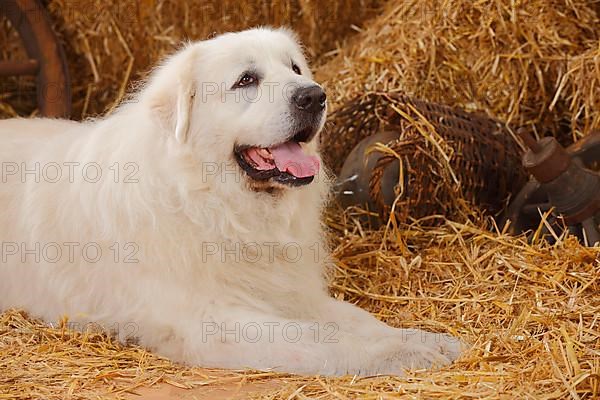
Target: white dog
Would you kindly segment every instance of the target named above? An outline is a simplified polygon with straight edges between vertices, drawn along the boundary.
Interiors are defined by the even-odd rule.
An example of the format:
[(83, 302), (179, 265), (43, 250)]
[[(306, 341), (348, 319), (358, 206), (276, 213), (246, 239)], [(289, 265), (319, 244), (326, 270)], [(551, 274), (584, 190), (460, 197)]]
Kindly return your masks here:
[(329, 298), (323, 275), (327, 257), (320, 216), (328, 191), (327, 180), (319, 164), (316, 137), (326, 118), (326, 94), (312, 79), (309, 67), (293, 35), (284, 30), (254, 29), (188, 45), (155, 70), (143, 88), (110, 117), (81, 123), (44, 119), (0, 121), (0, 157), (3, 181), (0, 185), (0, 239), (2, 247), (0, 270), (0, 309), (21, 308), (52, 323), (65, 316), (79, 329), (93, 322), (127, 340), (133, 337), (143, 346), (180, 362), (208, 367), (269, 369), (303, 374), (400, 374), (407, 368), (447, 364), (459, 356), (460, 343), (450, 336), (389, 327), (358, 307)]

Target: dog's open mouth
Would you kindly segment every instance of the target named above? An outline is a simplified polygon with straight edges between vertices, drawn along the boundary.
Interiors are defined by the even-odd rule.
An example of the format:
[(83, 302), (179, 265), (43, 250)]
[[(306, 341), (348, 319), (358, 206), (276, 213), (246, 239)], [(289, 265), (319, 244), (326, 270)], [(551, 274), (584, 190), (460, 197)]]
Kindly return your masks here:
[(261, 181), (272, 180), (279, 183), (292, 186), (301, 186), (311, 183), (321, 167), (318, 157), (306, 154), (300, 143), (295, 141), (288, 141), (281, 144), (265, 148), (252, 146), (237, 146), (234, 150), (237, 162), (250, 178)]

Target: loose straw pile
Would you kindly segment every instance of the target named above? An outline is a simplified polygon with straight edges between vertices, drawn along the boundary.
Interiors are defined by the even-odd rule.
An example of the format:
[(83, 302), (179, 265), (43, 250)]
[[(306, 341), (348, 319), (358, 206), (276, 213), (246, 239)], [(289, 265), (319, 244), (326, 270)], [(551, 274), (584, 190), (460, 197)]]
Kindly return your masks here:
[(380, 231), (366, 231), (358, 222), (357, 213), (332, 210), (327, 218), (337, 262), (331, 272), (331, 288), (333, 295), (369, 310), (382, 320), (397, 327), (414, 327), (455, 334), (473, 345), (458, 362), (441, 370), (409, 372), (405, 377), (340, 378), (304, 377), (246, 372), (208, 373), (178, 366), (135, 347), (121, 347), (104, 336), (76, 334), (59, 329), (50, 329), (15, 312), (4, 313), (0, 322), (0, 398), (96, 399), (115, 394), (124, 396), (144, 386), (160, 383), (183, 387), (199, 387), (269, 379), (281, 382), (274, 390), (256, 396), (263, 399), (342, 399), (421, 398), (434, 399), (463, 398), (510, 399), (533, 398), (556, 399), (593, 399), (600, 397), (600, 255), (597, 249), (584, 248), (572, 238), (562, 239), (552, 247), (542, 242), (531, 244), (492, 230), (447, 221), (441, 228), (423, 228), (419, 224), (397, 227), (392, 223)]
[(362, 33), (351, 40), (352, 44), (338, 49), (332, 58), (319, 69), (318, 79), (326, 81), (334, 109), (366, 91), (391, 92), (401, 90), (409, 95), (426, 100), (463, 108), (470, 111), (482, 111), (498, 119), (518, 125), (535, 124), (540, 133), (552, 133), (568, 141), (600, 127), (600, 15), (597, 2), (585, 0), (536, 0), (518, 1), (496, 0), (475, 1), (467, 0), (396, 0), (388, 2), (385, 13), (373, 21)]

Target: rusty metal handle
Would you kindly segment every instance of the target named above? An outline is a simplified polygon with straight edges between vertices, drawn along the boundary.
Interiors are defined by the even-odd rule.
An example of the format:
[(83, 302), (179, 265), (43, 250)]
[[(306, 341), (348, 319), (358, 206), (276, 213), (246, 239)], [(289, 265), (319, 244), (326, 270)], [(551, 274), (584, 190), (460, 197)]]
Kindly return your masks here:
[(37, 75), (39, 70), (39, 62), (36, 60), (26, 60), (28, 61), (18, 62), (6, 61), (0, 62), (0, 76), (4, 77), (9, 76), (33, 75)]

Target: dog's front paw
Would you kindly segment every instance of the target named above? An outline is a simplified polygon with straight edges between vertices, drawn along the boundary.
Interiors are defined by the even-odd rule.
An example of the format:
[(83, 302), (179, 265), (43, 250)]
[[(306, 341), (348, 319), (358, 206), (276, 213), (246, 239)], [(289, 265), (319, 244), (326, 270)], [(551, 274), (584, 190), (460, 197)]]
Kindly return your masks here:
[(437, 367), (442, 367), (450, 364), (459, 357), (464, 346), (458, 339), (450, 335), (410, 329), (411, 330), (403, 330), (399, 336), (387, 337), (383, 342), (385, 348), (382, 350), (384, 354), (380, 354), (378, 365), (376, 368), (378, 374), (389, 374), (402, 375), (406, 370), (419, 369), (427, 369)]

